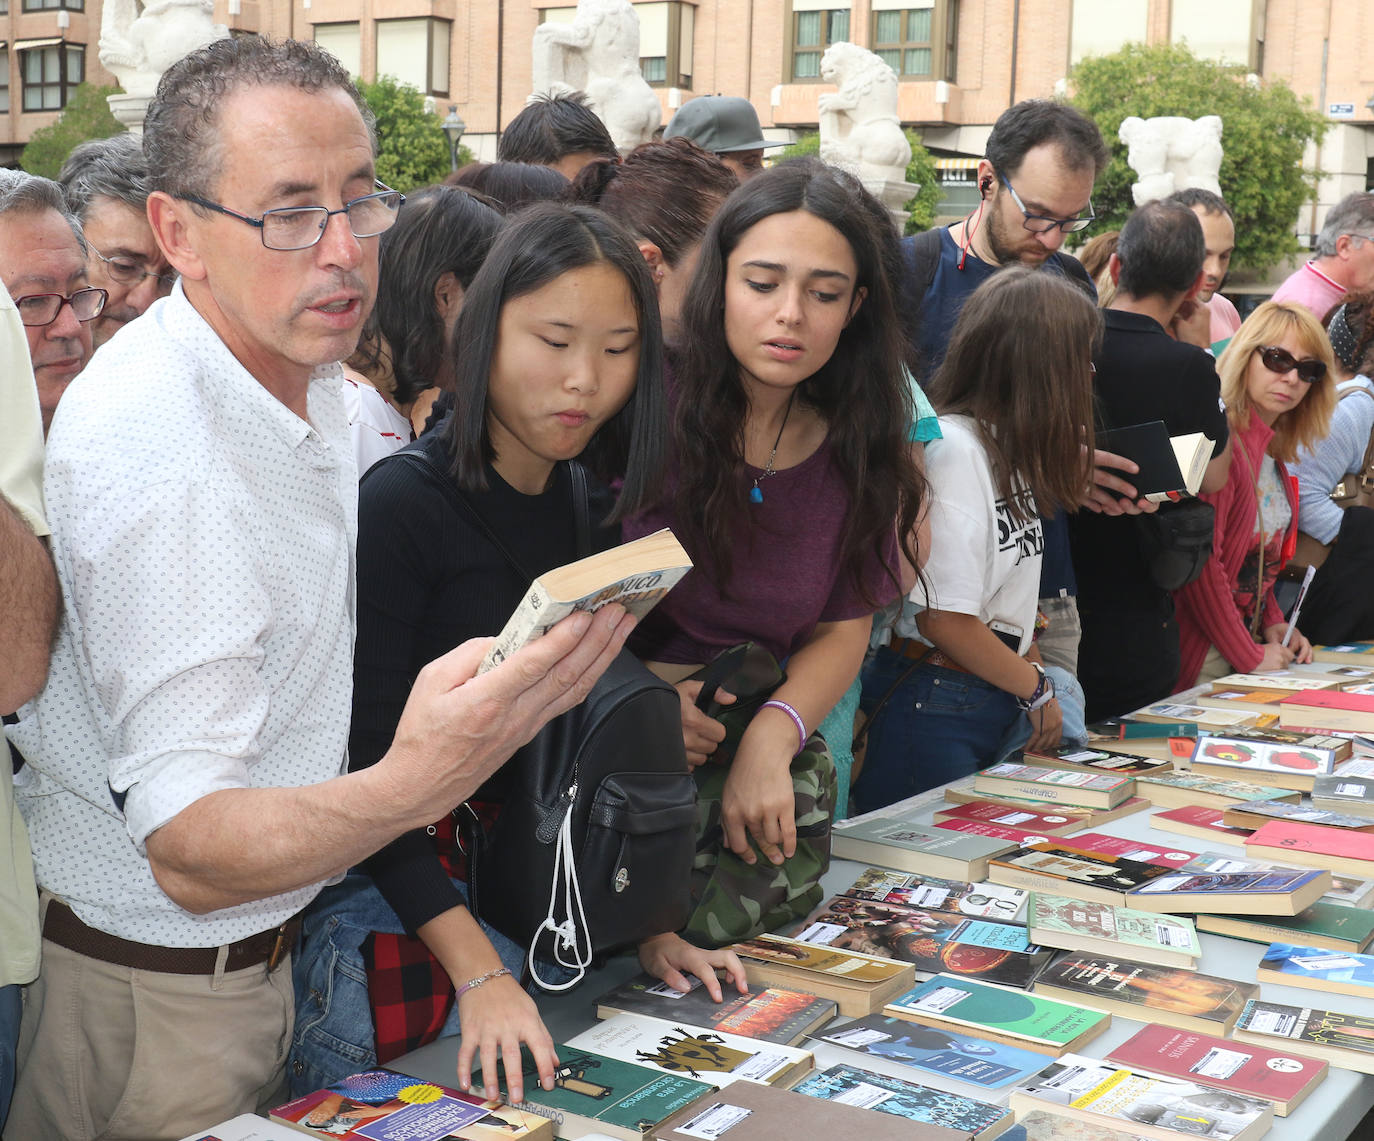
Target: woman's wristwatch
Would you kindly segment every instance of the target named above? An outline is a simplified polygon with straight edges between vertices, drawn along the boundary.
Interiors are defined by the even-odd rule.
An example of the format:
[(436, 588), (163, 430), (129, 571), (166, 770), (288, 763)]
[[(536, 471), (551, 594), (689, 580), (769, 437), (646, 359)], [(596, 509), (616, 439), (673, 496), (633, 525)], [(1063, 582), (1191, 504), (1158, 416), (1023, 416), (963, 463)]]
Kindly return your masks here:
[(1055, 698), (1054, 683), (1041, 665), (1034, 662), (1030, 662), (1039, 675), (1037, 685), (1031, 696), (1026, 699), (1017, 698), (1017, 703), (1024, 712), (1031, 712), (1039, 709)]

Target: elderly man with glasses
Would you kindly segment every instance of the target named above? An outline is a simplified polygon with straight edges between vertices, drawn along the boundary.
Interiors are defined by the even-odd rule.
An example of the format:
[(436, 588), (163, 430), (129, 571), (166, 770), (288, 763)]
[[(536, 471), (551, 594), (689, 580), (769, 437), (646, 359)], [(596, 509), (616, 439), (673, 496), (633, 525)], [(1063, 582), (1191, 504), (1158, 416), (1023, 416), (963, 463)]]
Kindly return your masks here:
[(1320, 320), (1349, 293), (1374, 290), (1374, 192), (1357, 192), (1349, 195), (1330, 209), (1314, 248), (1314, 257), (1294, 271), (1275, 291), (1272, 297), (1273, 301), (1295, 301), (1307, 307)]
[(0, 171), (0, 277), (14, 301), (26, 333), (45, 435), (51, 425), (52, 417), (70, 382), (89, 362), (93, 349), (90, 322), (100, 314), (106, 301), (106, 291), (88, 286), (85, 244), (78, 221), (68, 212), (60, 187), (52, 181), (17, 171)]
[[(46, 490), (55, 561), (66, 604), (47, 686), (11, 734), (27, 761), (15, 787), (29, 829), (44, 916), (42, 970), (26, 996), (15, 1097), (7, 1137), (168, 1140), (279, 1100), (293, 1016), (290, 958), (298, 914), (326, 882), (403, 833), (431, 822), (437, 804), (459, 805), (546, 721), (582, 699), (621, 646), (632, 621), (616, 606), (571, 618), (491, 671), (474, 676), (487, 644), (464, 644), (420, 671), (390, 752), (365, 772), (345, 773), (351, 699), (357, 478), (342, 401), (340, 360), (352, 352), (378, 285), (378, 235), (393, 223), (403, 197), (374, 182), (374, 143), (362, 100), (339, 62), (312, 43), (227, 37), (178, 61), (163, 77), (145, 122), (150, 224), (162, 253), (181, 277), (171, 296), (110, 341), (72, 389), (49, 440)], [(76, 316), (81, 276), (44, 291), (61, 294), (57, 322)]]
[(140, 139), (128, 133), (90, 141), (76, 147), (63, 165), (59, 178), (68, 206), (80, 222), (87, 245), (89, 280), (108, 293), (108, 301), (91, 328), (95, 347), (99, 347), (128, 322), (144, 313), (155, 300), (170, 293), (176, 277), (154, 238), (147, 219), (146, 204), (148, 193), (147, 170)]

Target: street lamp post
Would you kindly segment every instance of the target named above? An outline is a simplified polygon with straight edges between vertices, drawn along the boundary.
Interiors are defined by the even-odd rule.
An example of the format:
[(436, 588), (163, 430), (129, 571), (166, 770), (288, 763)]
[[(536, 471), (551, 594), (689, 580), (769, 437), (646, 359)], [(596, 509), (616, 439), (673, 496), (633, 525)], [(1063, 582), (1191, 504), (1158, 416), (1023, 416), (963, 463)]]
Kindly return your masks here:
[(448, 116), (442, 121), (441, 126), (449, 142), (451, 162), (451, 171), (456, 172), (458, 168), (458, 153), (460, 142), (466, 128), (466, 124), (458, 114), (456, 104), (450, 104)]

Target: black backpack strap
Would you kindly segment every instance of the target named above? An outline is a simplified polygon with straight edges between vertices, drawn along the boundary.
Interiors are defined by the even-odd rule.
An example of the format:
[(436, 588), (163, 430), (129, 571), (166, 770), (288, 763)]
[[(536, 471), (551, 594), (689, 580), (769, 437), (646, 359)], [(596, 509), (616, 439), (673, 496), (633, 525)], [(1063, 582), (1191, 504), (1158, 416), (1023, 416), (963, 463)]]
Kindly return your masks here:
[(1068, 280), (1086, 292), (1096, 304), (1097, 298), (1096, 286), (1091, 277), (1078, 259), (1061, 251), (1057, 251), (1054, 256), (1058, 259), (1058, 264)]
[(904, 290), (904, 301), (910, 313), (919, 317), (920, 306), (934, 279), (941, 253), (941, 227), (936, 227), (902, 240), (902, 258), (905, 271)]

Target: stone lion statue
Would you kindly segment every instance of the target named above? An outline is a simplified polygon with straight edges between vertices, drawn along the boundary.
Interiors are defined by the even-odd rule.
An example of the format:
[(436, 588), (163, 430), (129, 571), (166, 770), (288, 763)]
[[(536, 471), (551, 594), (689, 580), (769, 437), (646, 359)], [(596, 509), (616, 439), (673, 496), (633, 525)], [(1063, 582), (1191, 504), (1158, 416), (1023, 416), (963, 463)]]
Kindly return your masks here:
[(102, 8), (99, 47), (100, 62), (116, 77), (127, 96), (151, 98), (162, 74), (174, 63), (191, 52), (229, 35), (228, 28), (212, 22), (213, 3), (209, 0), (106, 0)]
[(535, 29), (533, 40), (533, 89), (536, 94), (563, 94), (573, 91), (584, 91), (591, 106), (605, 124), (616, 146), (623, 152), (651, 139), (662, 121), (662, 105), (639, 71), (640, 22), (629, 0), (578, 0), (575, 19), (570, 24), (544, 23)]
[(838, 92), (819, 96), (820, 157), (825, 161), (851, 170), (865, 181), (881, 180), (902, 182), (911, 157), (911, 147), (902, 129), (898, 112), (898, 86), (896, 74), (876, 54), (847, 42), (836, 42), (823, 53), (820, 69), (822, 78), (839, 86)]
[(1183, 189), (1198, 188), (1221, 194), (1217, 175), (1223, 155), (1221, 140), (1223, 125), (1220, 116), (1210, 115), (1195, 120), (1182, 117), (1126, 118), (1121, 125), (1118, 138), (1128, 147), (1128, 163), (1139, 177), (1132, 187), (1134, 202), (1139, 206)]

